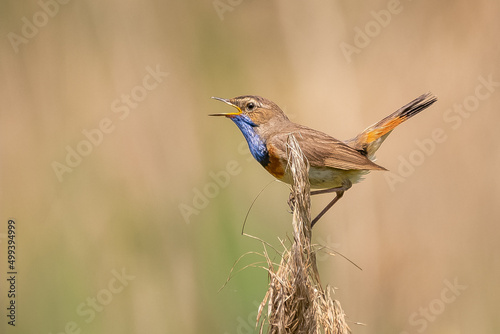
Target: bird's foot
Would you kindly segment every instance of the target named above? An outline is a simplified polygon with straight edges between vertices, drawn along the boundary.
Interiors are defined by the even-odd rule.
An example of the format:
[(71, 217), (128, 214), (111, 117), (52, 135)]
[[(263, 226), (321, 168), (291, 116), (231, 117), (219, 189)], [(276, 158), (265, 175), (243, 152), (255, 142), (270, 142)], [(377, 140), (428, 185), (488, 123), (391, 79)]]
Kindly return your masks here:
[(295, 197), (293, 193), (294, 192), (290, 192), (290, 194), (287, 202), (290, 209), (290, 212), (288, 213), (293, 213), (295, 206)]

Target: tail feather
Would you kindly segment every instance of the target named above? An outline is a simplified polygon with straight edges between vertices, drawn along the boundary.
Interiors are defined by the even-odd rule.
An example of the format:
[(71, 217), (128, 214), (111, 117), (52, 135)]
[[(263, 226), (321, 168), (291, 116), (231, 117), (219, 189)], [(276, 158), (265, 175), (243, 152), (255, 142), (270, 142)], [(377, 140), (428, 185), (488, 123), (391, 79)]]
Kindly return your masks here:
[(370, 158), (373, 158), (375, 153), (387, 136), (391, 133), (394, 128), (406, 120), (412, 117), (428, 107), (438, 100), (432, 93), (427, 93), (420, 96), (406, 105), (402, 107), (392, 114), (386, 117), (380, 121), (367, 128), (356, 137), (346, 142), (349, 145)]

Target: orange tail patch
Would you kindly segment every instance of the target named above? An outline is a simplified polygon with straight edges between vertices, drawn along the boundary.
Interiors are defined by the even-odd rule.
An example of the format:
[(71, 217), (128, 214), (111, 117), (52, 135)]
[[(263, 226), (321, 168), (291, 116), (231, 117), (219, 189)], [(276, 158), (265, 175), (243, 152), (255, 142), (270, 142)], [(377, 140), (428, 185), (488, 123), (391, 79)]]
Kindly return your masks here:
[(427, 93), (422, 95), (385, 118), (369, 127), (357, 136), (347, 142), (350, 146), (370, 157), (372, 157), (381, 144), (393, 129), (401, 123), (417, 114), (437, 101), (437, 99), (432, 93)]
[(385, 124), (384, 124), (379, 127), (372, 129), (368, 129), (364, 131), (367, 131), (363, 133), (365, 138), (363, 138), (364, 143), (369, 144), (376, 140), (392, 131), (394, 128), (406, 120), (409, 117), (403, 116), (399, 116), (391, 120), (387, 120)]

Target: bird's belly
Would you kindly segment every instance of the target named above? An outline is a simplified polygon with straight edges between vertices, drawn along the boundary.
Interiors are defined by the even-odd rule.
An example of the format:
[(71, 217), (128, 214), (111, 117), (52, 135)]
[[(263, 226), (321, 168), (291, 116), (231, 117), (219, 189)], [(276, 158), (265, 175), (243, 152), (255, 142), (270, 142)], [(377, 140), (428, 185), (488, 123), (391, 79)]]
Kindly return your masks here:
[(309, 173), (309, 177), (311, 188), (321, 189), (339, 187), (343, 185), (345, 180), (348, 179), (354, 184), (360, 181), (364, 175), (369, 172), (365, 170), (344, 170), (332, 168), (324, 167), (310, 167)]
[[(353, 184), (361, 181), (362, 177), (370, 171), (366, 170), (346, 170), (327, 167), (310, 166), (309, 171), (309, 179), (311, 188), (316, 189), (326, 189), (330, 188), (341, 187), (347, 179)], [(269, 162), (264, 167), (267, 171), (279, 180), (292, 185), (293, 179), (291, 173), (286, 161), (280, 158), (274, 151), (273, 147), (269, 147)]]
[[(334, 168), (324, 167), (315, 167), (311, 166), (309, 170), (309, 179), (311, 188), (316, 189), (325, 189), (339, 187), (343, 185), (345, 180), (350, 180), (352, 184), (354, 184), (362, 180), (363, 176), (369, 172), (368, 170), (343, 170)], [(281, 178), (277, 177), (282, 181), (291, 184), (292, 182), (292, 176), (288, 169)]]

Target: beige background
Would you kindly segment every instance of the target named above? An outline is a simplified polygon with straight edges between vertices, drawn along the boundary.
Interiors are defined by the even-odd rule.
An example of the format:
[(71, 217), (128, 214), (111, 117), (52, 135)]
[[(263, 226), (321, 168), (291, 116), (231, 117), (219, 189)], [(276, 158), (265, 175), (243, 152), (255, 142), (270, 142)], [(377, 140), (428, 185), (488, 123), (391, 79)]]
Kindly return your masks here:
[[(227, 333), (252, 333), (256, 307), (266, 291), (267, 277), (265, 270), (253, 268), (242, 270), (218, 293), (235, 261), (246, 252), (262, 252), (262, 244), (240, 235), (244, 217), (256, 194), (273, 179), (250, 156), (239, 131), (229, 120), (210, 118), (206, 114), (229, 110), (210, 96), (262, 95), (278, 103), (292, 119), (346, 140), (424, 92), (431, 91), (440, 98), (430, 109), (398, 128), (380, 148), (377, 162), (395, 174), (373, 173), (350, 190), (314, 230), (314, 242), (330, 246), (363, 268), (362, 272), (341, 257), (319, 256), (323, 284), (334, 285), (354, 333), (497, 333), (499, 326), (499, 181), (500, 147), (497, 140), (500, 96), (499, 4), (494, 1), (371, 1), (363, 4), (346, 1), (107, 1), (69, 1), (66, 5), (44, 0), (47, 14), (36, 1), (8, 1), (1, 4), (0, 51), (1, 249), (0, 266), (4, 278), (7, 218), (14, 217), (17, 224), (18, 286), (16, 331), (7, 326), (4, 310), (1, 326), (20, 333)], [(275, 182), (260, 195), (248, 217), (246, 231), (276, 245), (290, 233), (290, 216), (287, 211), (288, 188)], [(66, 165), (67, 147), (89, 153), (58, 177), (53, 162)], [(258, 255), (247, 255), (235, 269), (263, 261)], [(317, 213), (330, 197), (314, 198), (312, 211)], [(347, 58), (343, 50), (348, 44), (358, 49)], [(114, 277), (123, 270), (129, 276), (123, 283)], [(6, 308), (5, 283), (2, 279), (2, 310)], [(82, 131), (94, 134), (94, 144), (90, 145)], [(413, 161), (413, 169), (405, 170), (402, 161)], [(196, 191), (207, 191), (212, 198), (203, 199)], [(368, 29), (369, 41), (358, 35)], [(220, 186), (214, 183), (213, 175), (219, 175)], [(149, 72), (160, 73), (156, 82)], [(30, 30), (26, 22), (40, 26)], [(494, 82), (486, 88), (481, 80)]]

